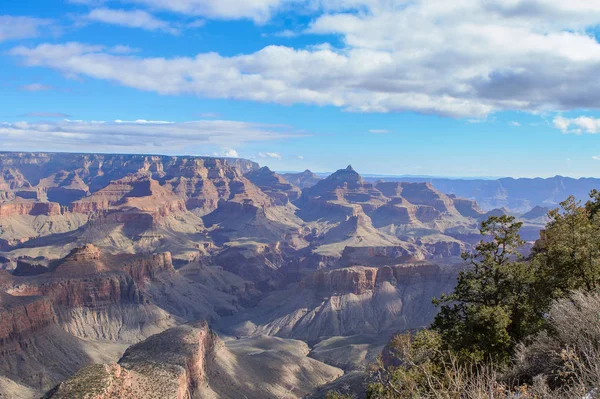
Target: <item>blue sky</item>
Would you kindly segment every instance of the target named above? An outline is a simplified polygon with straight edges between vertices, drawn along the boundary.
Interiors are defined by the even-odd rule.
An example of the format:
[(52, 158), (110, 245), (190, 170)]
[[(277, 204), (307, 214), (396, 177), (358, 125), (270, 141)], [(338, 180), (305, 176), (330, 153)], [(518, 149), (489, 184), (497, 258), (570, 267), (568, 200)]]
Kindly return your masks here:
[(600, 80), (596, 77), (600, 66), (600, 44), (595, 34), (600, 20), (600, 3), (583, 0), (501, 0), (449, 2), (438, 0), (8, 0), (0, 4), (0, 150), (112, 152), (236, 156), (252, 159), (278, 170), (332, 171), (351, 163), (361, 173), (451, 176), (600, 176)]

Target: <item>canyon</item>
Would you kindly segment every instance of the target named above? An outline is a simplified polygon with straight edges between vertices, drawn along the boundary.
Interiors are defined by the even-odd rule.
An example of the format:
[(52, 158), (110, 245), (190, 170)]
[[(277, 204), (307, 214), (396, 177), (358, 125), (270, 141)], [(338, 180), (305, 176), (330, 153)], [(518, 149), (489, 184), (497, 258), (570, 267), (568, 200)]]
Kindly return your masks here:
[[(480, 242), (479, 225), (486, 217), (513, 211), (500, 208), (482, 210), (476, 201), (440, 190), (433, 182), (366, 180), (349, 165), (322, 179), (311, 172), (279, 175), (267, 167), (244, 159), (146, 155), (39, 153), (0, 153), (0, 397), (94, 398), (129, 397), (204, 398), (254, 398), (303, 397), (328, 384), (365, 372), (365, 364), (376, 357), (393, 333), (425, 327), (437, 312), (430, 299), (451, 290), (463, 265), (460, 255)], [(518, 215), (525, 224), (523, 234), (531, 247), (545, 223), (548, 209), (537, 203)]]

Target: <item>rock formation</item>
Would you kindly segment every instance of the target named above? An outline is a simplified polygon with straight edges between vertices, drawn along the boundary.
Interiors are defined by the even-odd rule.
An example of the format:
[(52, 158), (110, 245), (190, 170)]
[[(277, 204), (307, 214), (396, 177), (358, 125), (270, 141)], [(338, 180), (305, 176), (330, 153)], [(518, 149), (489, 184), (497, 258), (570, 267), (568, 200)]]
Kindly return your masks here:
[(281, 176), (273, 172), (267, 167), (262, 167), (261, 169), (249, 172), (244, 176), (261, 189), (265, 193), (272, 198), (275, 203), (279, 205), (287, 205), (289, 202), (294, 201), (299, 198), (301, 191), (299, 188), (289, 183)]
[(303, 172), (299, 173), (286, 173), (282, 174), (283, 178), (290, 183), (302, 189), (311, 187), (318, 183), (322, 179), (308, 169)]
[[(0, 395), (19, 390), (33, 398), (95, 362), (49, 393), (50, 397), (106, 398), (111, 396), (232, 398), (299, 397), (340, 375), (341, 371), (314, 359), (355, 372), (360, 361), (375, 356), (383, 338), (398, 330), (419, 328), (429, 323), (435, 313), (430, 299), (453, 288), (460, 253), (473, 247), (480, 238), (478, 229), (481, 219), (506, 210), (484, 213), (474, 201), (443, 193), (429, 183), (367, 181), (350, 166), (320, 180), (309, 171), (286, 178), (250, 161), (220, 158), (125, 155), (0, 153), (0, 354)], [(205, 324), (188, 324), (202, 319), (239, 339), (220, 341)], [(539, 230), (539, 208), (525, 216), (531, 237)]]
[(304, 279), (293, 288), (272, 293), (260, 302), (255, 310), (222, 321), (222, 328), (240, 336), (262, 334), (299, 339), (315, 343), (327, 337), (366, 334), (387, 335), (399, 330), (419, 328), (429, 324), (436, 312), (435, 308), (431, 303), (431, 298), (452, 290), (456, 279), (456, 269), (445, 270), (433, 265), (399, 265), (376, 268), (355, 266), (355, 267), (318, 271)]
[[(341, 370), (305, 357), (308, 351), (301, 351), (302, 344), (270, 338), (245, 341), (243, 345), (236, 341), (228, 346), (211, 331), (206, 323), (201, 322), (182, 326), (165, 331), (129, 348), (117, 364), (95, 365), (84, 369), (49, 392), (44, 398), (56, 399), (153, 398), (175, 399), (192, 398), (239, 398), (258, 399), (287, 397), (298, 398), (312, 391), (319, 385), (329, 382), (343, 374)], [(247, 351), (252, 352), (252, 356), (247, 356)]]

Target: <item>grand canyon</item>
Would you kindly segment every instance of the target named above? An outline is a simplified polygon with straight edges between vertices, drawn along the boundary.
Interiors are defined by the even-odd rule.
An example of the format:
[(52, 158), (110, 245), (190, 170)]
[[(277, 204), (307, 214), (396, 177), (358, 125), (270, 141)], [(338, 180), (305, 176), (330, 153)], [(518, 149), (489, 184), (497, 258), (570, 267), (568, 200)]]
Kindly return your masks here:
[[(480, 207), (475, 198), (444, 192), (428, 181), (365, 180), (350, 165), (322, 178), (310, 172), (280, 174), (245, 159), (175, 156), (0, 152), (0, 397), (15, 398), (280, 398), (321, 397), (326, 388), (344, 384), (359, 384), (369, 362), (374, 361), (394, 333), (425, 327), (437, 312), (430, 299), (453, 289), (458, 271), (465, 265), (459, 256), (480, 241), (479, 223), (489, 216), (510, 213), (524, 222), (523, 237), (532, 245), (546, 222), (547, 207), (556, 205), (552, 197), (544, 197), (527, 180), (502, 192), (502, 208)], [(586, 192), (598, 182), (578, 181)]]

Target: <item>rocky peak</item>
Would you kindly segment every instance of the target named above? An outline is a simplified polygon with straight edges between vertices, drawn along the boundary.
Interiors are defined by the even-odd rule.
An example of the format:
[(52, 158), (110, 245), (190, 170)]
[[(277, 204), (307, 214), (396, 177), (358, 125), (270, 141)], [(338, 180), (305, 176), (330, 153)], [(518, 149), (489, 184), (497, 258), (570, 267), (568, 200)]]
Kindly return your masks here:
[(276, 205), (286, 205), (289, 201), (293, 201), (299, 198), (301, 192), (299, 188), (289, 183), (282, 177), (265, 166), (257, 170), (248, 173), (244, 176), (258, 187), (270, 197)]
[(67, 257), (67, 259), (77, 262), (95, 260), (99, 260), (101, 255), (101, 250), (93, 244), (87, 244), (82, 247), (73, 249)]
[(310, 189), (310, 192), (315, 193), (321, 193), (335, 190), (339, 188), (354, 189), (358, 189), (364, 186), (370, 186), (367, 188), (372, 188), (372, 184), (366, 183), (358, 173), (350, 166), (347, 168), (338, 170), (323, 180), (322, 180)]
[(528, 212), (522, 215), (521, 218), (529, 220), (546, 217), (550, 209), (548, 207), (536, 206), (533, 208)]
[(298, 173), (287, 173), (282, 175), (288, 182), (302, 189), (311, 187), (318, 183), (318, 182), (323, 180), (314, 173), (307, 168), (304, 172)]

